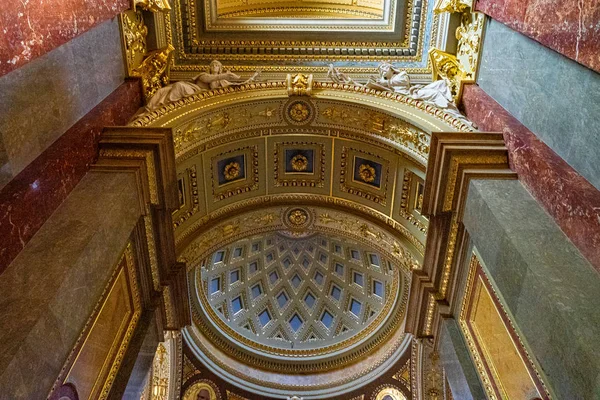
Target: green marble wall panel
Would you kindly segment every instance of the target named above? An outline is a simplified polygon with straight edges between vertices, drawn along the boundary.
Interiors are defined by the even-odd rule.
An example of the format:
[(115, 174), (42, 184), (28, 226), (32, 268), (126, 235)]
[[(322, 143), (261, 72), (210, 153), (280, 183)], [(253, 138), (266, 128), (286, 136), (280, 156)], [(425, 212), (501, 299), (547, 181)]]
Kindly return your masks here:
[(532, 197), (519, 181), (487, 180), (475, 181), (470, 184), (464, 218), (464, 223), (483, 262), (486, 271), (530, 352), (557, 398), (574, 399), (600, 399), (600, 359), (597, 354), (600, 337), (600, 276), (567, 238), (551, 218)]
[(477, 84), (488, 94), (566, 161), (579, 173), (600, 190), (600, 106), (600, 75), (494, 20), (489, 20), (486, 29)]
[(121, 42), (117, 18), (101, 24), (80, 36), (10, 73), (0, 77), (0, 189), (21, 171), (69, 128), (117, 88), (124, 80), (124, 66), (122, 57)]

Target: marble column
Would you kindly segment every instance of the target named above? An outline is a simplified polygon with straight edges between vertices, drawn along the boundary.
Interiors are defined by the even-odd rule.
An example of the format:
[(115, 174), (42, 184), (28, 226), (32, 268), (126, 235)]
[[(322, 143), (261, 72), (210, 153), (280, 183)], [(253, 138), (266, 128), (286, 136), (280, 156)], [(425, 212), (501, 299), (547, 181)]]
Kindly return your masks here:
[(540, 0), (477, 0), (475, 9), (484, 13), (494, 19), (562, 54), (600, 73), (600, 0), (554, 0), (550, 1)]
[(45, 399), (106, 286), (129, 238), (141, 215), (138, 188), (135, 174), (124, 172), (90, 172), (85, 176), (0, 277), (0, 318), (2, 322), (0, 333), (0, 399)]
[(0, 76), (18, 68), (38, 57), (82, 34), (97, 25), (107, 20), (115, 17), (121, 12), (129, 8), (131, 3), (127, 0), (94, 0), (90, 1), (68, 0), (24, 1), (8, 0), (0, 2), (0, 50)]
[(595, 399), (600, 391), (600, 360), (597, 356), (597, 345), (600, 341), (600, 276), (519, 181), (474, 180), (470, 183), (463, 221), (475, 248), (479, 254), (485, 271), (490, 279), (526, 348), (542, 374), (543, 379), (557, 398), (574, 399)]

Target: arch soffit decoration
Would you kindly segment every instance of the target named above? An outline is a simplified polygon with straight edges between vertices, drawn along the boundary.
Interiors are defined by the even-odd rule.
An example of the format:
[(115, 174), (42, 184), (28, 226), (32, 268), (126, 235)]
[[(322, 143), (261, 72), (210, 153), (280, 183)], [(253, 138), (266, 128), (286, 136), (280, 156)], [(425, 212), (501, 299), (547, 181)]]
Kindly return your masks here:
[[(141, 116), (129, 125), (143, 127), (170, 127), (174, 129), (178, 178), (184, 188), (182, 207), (174, 216), (176, 242), (180, 259), (193, 268), (203, 258), (220, 247), (256, 232), (283, 229), (271, 223), (282, 218), (265, 217), (268, 213), (281, 214), (267, 206), (295, 203), (320, 208), (312, 210), (331, 225), (330, 215), (344, 216), (344, 211), (351, 212), (357, 225), (350, 229), (355, 240), (372, 241), (376, 239), (384, 251), (397, 258), (405, 273), (418, 266), (422, 259), (427, 223), (415, 209), (419, 192), (419, 183), (423, 182), (431, 131), (469, 131), (469, 127), (437, 108), (399, 94), (361, 89), (345, 85), (316, 82), (313, 97), (288, 97), (284, 82), (269, 82), (224, 89), (196, 94)], [(285, 139), (297, 147), (301, 142), (312, 143), (314, 153), (333, 153), (333, 158), (324, 169), (330, 173), (319, 185), (280, 185), (291, 190), (269, 191), (277, 171), (267, 170), (266, 165), (273, 165), (265, 158), (276, 147), (278, 139)], [(344, 195), (332, 192), (334, 176), (342, 174), (335, 149), (367, 150), (367, 155), (357, 153), (349, 155), (355, 160), (363, 157), (369, 161), (380, 161), (380, 175), (386, 162), (393, 167), (377, 188), (347, 188)], [(245, 158), (244, 179), (250, 182), (250, 188), (236, 186), (215, 195), (215, 185), (219, 172), (207, 175), (214, 163), (224, 153)], [(203, 349), (205, 353), (217, 356), (204, 361), (237, 382), (241, 378), (249, 384), (248, 389), (252, 390), (253, 381), (216, 361), (221, 350), (207, 343), (213, 350)], [(316, 231), (348, 234), (348, 227), (319, 226)], [(364, 383), (373, 379), (374, 368), (351, 375), (353, 379), (361, 377)], [(192, 328), (188, 333), (188, 339), (200, 344), (205, 338)], [(333, 377), (325, 386), (341, 389), (345, 380)], [(396, 331), (392, 348), (397, 350), (405, 340)], [(302, 387), (292, 384), (285, 388), (270, 384), (275, 391)], [(380, 355), (379, 367), (392, 352), (388, 350)], [(335, 140), (353, 145), (327, 144)], [(203, 157), (203, 161), (193, 165), (194, 157)], [(345, 171), (346, 175), (355, 171), (358, 164)], [(214, 200), (220, 201), (222, 205), (210, 208)], [(250, 148), (247, 154), (240, 150), (240, 146)], [(386, 182), (389, 193), (381, 194)], [(259, 218), (253, 210), (258, 210), (265, 215)], [(261, 180), (268, 183), (260, 190)], [(260, 387), (268, 382), (254, 382)], [(210, 189), (211, 184), (213, 199), (209, 199)], [(393, 198), (395, 192), (403, 195)], [(297, 111), (297, 119), (291, 114)], [(260, 160), (264, 161), (261, 172)]]
[[(196, 94), (167, 105), (155, 111), (143, 114), (129, 125), (143, 127), (172, 127), (174, 132), (178, 170), (183, 185), (187, 185), (187, 204), (174, 216), (176, 241), (179, 253), (190, 243), (190, 239), (201, 233), (206, 223), (221, 219), (229, 213), (271, 202), (298, 202), (327, 204), (361, 213), (374, 222), (387, 226), (407, 237), (417, 248), (424, 243), (427, 221), (412, 209), (409, 203), (418, 197), (419, 183), (423, 183), (430, 136), (433, 131), (467, 131), (471, 129), (456, 118), (435, 107), (399, 94), (325, 82), (315, 82), (312, 97), (288, 97), (285, 82), (268, 82), (221, 89)], [(382, 199), (384, 185), (376, 190), (349, 188), (339, 188), (334, 176), (343, 171), (334, 169), (332, 164), (340, 160), (322, 160), (326, 171), (319, 188), (291, 184), (287, 182), (274, 183), (278, 188), (271, 190), (275, 171), (267, 171), (267, 165), (273, 165), (273, 160), (266, 160), (261, 153), (268, 155), (274, 150), (276, 138), (293, 137), (296, 143), (300, 137), (320, 146), (320, 150), (331, 151), (327, 144), (328, 140), (344, 139), (346, 144), (354, 142), (360, 148), (370, 147), (372, 154), (383, 154), (392, 160), (386, 192)], [(209, 162), (195, 164), (189, 160), (205, 152), (205, 158), (218, 156), (217, 147), (231, 152), (234, 143), (250, 142), (247, 157), (257, 156), (259, 164), (267, 161), (249, 174), (246, 180), (253, 178), (256, 182), (252, 186), (236, 187), (217, 202), (200, 196), (216, 178), (207, 175), (206, 170), (212, 167)], [(289, 118), (290, 107), (296, 102), (308, 106), (309, 118), (299, 122)], [(348, 149), (346, 156), (356, 157), (361, 155)], [(253, 144), (258, 151), (250, 154)], [(194, 190), (198, 199), (192, 199)], [(291, 193), (305, 195), (293, 197)], [(402, 195), (392, 198), (395, 192)], [(250, 176), (254, 172), (262, 176)]]

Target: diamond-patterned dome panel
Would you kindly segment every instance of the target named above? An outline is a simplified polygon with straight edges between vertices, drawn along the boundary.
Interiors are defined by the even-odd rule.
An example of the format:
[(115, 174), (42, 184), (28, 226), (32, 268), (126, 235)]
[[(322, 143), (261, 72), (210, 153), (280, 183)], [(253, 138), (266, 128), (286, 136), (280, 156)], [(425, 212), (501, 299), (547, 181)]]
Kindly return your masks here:
[(385, 303), (394, 301), (392, 294), (388, 292), (394, 276), (393, 267), (382, 255), (347, 239), (317, 235), (298, 239), (274, 233), (269, 235), (244, 239), (214, 253), (202, 269), (203, 288), (210, 304), (225, 324), (243, 336), (255, 342), (277, 348), (298, 349), (327, 346), (354, 336), (370, 323), (384, 308)]

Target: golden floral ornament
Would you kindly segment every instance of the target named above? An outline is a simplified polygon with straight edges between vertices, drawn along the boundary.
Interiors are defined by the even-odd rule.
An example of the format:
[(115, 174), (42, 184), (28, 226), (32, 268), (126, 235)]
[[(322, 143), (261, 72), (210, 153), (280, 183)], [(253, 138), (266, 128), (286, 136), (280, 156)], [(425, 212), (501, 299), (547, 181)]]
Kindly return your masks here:
[(233, 180), (239, 177), (240, 175), (241, 167), (240, 169), (240, 164), (237, 162), (231, 162), (225, 166), (223, 173), (226, 180), (229, 181)]
[(359, 175), (362, 180), (367, 183), (369, 183), (373, 182), (376, 178), (376, 172), (374, 168), (371, 165), (367, 164), (361, 164), (359, 168)]
[(304, 210), (300, 209), (295, 209), (290, 212), (288, 216), (288, 219), (292, 225), (299, 226), (301, 226), (305, 224), (308, 218), (308, 214)]
[(310, 112), (306, 104), (305, 103), (297, 102), (290, 107), (289, 114), (291, 119), (297, 122), (301, 122), (306, 120), (309, 116)]
[(301, 154), (296, 154), (291, 160), (291, 165), (293, 170), (296, 171), (301, 172), (307, 170), (308, 166), (308, 158)]

